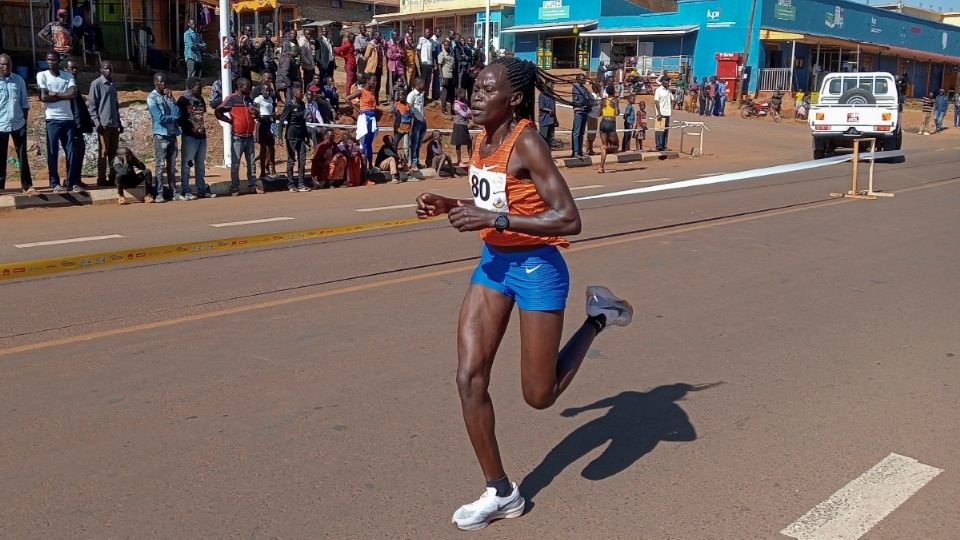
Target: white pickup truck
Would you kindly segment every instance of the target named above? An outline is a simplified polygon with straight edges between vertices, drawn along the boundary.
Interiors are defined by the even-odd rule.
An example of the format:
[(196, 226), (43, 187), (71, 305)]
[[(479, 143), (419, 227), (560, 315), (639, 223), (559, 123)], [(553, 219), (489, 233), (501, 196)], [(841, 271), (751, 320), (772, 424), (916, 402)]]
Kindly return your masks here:
[(824, 78), (820, 91), (818, 104), (812, 106), (808, 117), (812, 133), (814, 159), (821, 159), (841, 147), (852, 148), (854, 138), (877, 138), (877, 151), (900, 150), (902, 142), (902, 127), (900, 121), (902, 107), (895, 78), (890, 73), (882, 72), (850, 73), (831, 73)]

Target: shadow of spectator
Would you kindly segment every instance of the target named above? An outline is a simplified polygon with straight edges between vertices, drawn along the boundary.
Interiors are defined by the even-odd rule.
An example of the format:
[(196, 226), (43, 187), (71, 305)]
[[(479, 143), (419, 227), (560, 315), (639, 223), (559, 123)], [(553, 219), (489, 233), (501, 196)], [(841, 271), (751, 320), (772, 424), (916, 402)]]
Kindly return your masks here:
[(592, 480), (601, 480), (622, 472), (656, 447), (659, 442), (679, 442), (692, 441), (697, 438), (696, 432), (687, 415), (677, 403), (689, 393), (708, 389), (723, 383), (718, 382), (704, 385), (693, 385), (682, 383), (661, 386), (646, 392), (627, 391), (583, 407), (568, 408), (560, 413), (567, 418), (591, 410), (609, 408), (606, 414), (585, 424), (570, 434), (549, 452), (538, 466), (523, 479), (519, 490), (529, 502), (567, 467), (593, 450), (609, 442), (609, 446), (582, 470), (582, 477)]

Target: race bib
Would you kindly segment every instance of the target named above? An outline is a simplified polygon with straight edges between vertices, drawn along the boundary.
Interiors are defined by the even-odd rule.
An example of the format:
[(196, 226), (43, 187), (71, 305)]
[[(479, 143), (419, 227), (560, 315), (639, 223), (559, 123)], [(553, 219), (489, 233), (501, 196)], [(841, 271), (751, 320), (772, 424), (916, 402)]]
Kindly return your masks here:
[(509, 213), (509, 207), (506, 193), (507, 173), (501, 173), (471, 166), (469, 177), (470, 186), (476, 207), (502, 213)]

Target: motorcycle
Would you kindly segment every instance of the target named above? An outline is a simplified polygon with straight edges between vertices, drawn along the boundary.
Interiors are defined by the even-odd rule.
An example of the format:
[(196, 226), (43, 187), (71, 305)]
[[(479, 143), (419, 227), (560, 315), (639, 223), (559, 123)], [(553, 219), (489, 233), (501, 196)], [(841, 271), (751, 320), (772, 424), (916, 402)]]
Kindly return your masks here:
[(772, 116), (775, 122), (781, 122), (781, 116), (772, 105), (770, 101), (756, 102), (746, 97), (741, 105), (740, 112), (741, 118), (745, 119), (752, 118), (759, 118), (768, 116)]
[(653, 93), (653, 87), (648, 78), (638, 75), (634, 75), (629, 78), (626, 85), (630, 93), (638, 95), (648, 95)]

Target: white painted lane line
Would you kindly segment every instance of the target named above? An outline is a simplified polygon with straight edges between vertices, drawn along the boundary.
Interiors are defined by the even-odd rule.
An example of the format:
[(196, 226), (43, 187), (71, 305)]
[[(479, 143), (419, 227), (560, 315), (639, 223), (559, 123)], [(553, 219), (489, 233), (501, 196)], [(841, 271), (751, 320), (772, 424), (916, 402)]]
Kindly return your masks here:
[(356, 209), (357, 212), (370, 212), (388, 210), (400, 209), (411, 208), (416, 207), (416, 204), (398, 204), (400, 205), (395, 205), (379, 207), (368, 208)]
[(272, 222), (292, 220), (297, 219), (293, 217), (271, 217), (273, 218), (268, 218), (240, 221), (211, 224), (210, 226), (216, 228), (238, 226)]
[(585, 186), (580, 186), (568, 188), (570, 189), (570, 191), (589, 189), (600, 188), (606, 187), (603, 185), (589, 185)]
[[(839, 164), (852, 160), (852, 155), (842, 155), (819, 160), (813, 160), (790, 164), (761, 168), (738, 172), (728, 173), (655, 185), (575, 198), (577, 201), (626, 196), (698, 186), (756, 178), (800, 171)], [(900, 151), (877, 153), (876, 159), (884, 159), (890, 157), (903, 156)]]
[(14, 247), (19, 248), (28, 248), (33, 247), (57, 245), (71, 243), (95, 241), (102, 240), (120, 238), (124, 238), (124, 235), (114, 234), (109, 235), (88, 237), (84, 237), (47, 241), (29, 243), (15, 244)]
[(873, 527), (902, 504), (943, 470), (920, 463), (914, 459), (892, 453), (885, 459), (845, 486), (780, 532), (784, 535), (799, 540), (855, 540), (863, 536)]
[(641, 180), (636, 180), (633, 182), (638, 183), (649, 183), (663, 181), (668, 181), (671, 179), (667, 177), (662, 177), (660, 178), (649, 179)]
[(699, 174), (696, 176), (701, 177), (707, 177), (720, 175), (724, 174), (728, 174), (724, 172), (714, 172), (712, 173), (707, 173)]

